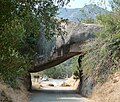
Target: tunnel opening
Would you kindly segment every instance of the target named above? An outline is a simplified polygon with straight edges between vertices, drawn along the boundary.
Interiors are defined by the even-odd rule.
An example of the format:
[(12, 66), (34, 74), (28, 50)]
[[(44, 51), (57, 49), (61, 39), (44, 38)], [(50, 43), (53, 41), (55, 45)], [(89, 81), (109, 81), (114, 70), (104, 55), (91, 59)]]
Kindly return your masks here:
[[(69, 102), (75, 102), (79, 100), (81, 100), (81, 96), (82, 95), (78, 94), (80, 85), (80, 80), (81, 80), (79, 75), (80, 69), (79, 71), (80, 63), (80, 57), (81, 59), (82, 55), (77, 55), (58, 65), (49, 69), (35, 73), (31, 73), (32, 88), (32, 92), (38, 99), (42, 99), (41, 100), (40, 102), (57, 102), (57, 100), (65, 102), (69, 100)], [(42, 100), (46, 95), (46, 99)], [(54, 97), (54, 99), (52, 98), (50, 97)], [(32, 102), (32, 101), (33, 100), (29, 101)]]
[(76, 91), (80, 82), (80, 80), (82, 80), (80, 76), (81, 72), (79, 68), (80, 68), (80, 59), (82, 55), (77, 55), (58, 65), (48, 69), (35, 73), (31, 73), (32, 91), (33, 90), (41, 90), (48, 89), (59, 90), (61, 87), (61, 90), (67, 89), (68, 90), (72, 90)]

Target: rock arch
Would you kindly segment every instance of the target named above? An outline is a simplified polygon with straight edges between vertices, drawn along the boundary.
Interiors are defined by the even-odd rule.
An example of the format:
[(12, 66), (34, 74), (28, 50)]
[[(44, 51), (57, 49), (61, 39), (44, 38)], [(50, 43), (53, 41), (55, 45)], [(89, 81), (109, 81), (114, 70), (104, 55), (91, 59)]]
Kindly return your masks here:
[[(102, 26), (94, 24), (83, 24), (70, 21), (69, 21), (66, 26), (63, 22), (63, 25), (65, 25), (65, 30), (67, 33), (67, 35), (65, 35), (61, 36), (61, 35), (57, 37), (58, 36), (53, 37), (52, 40), (47, 40), (44, 35), (42, 31), (40, 34), (39, 39), (37, 46), (38, 50), (38, 54), (36, 54), (34, 62), (34, 67), (33, 67), (28, 71), (31, 73), (36, 72), (38, 72), (52, 67), (57, 65), (74, 56), (83, 53), (81, 48), (84, 43), (89, 39), (91, 39), (95, 37), (94, 33), (95, 33), (96, 30), (100, 30), (102, 27)], [(31, 89), (31, 85), (28, 85), (30, 86), (26, 88), (29, 90)], [(28, 76), (29, 78), (26, 80), (30, 80), (29, 73)], [(29, 82), (28, 84), (32, 84), (31, 83), (30, 81)]]
[[(65, 30), (67, 33), (67, 35), (53, 37), (52, 40), (47, 41), (42, 31), (39, 37), (38, 46), (38, 53), (35, 58), (35, 62), (34, 66), (30, 72), (36, 72), (44, 70), (59, 64), (68, 59), (74, 56), (82, 53), (82, 49), (81, 48), (82, 46), (85, 42), (87, 40), (95, 37), (94, 33), (96, 30), (100, 30), (102, 27), (102, 26), (94, 24), (83, 24), (70, 21), (65, 26)], [(64, 26), (64, 23), (63, 24)]]

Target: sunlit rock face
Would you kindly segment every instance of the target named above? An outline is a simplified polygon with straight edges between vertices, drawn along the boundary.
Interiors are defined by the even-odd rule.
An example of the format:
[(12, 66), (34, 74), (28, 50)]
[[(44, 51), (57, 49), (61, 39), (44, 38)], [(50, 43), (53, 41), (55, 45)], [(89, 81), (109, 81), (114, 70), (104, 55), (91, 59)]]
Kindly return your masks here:
[(65, 32), (66, 30), (67, 34), (58, 36), (56, 36), (51, 40), (47, 40), (44, 35), (42, 31), (40, 34), (38, 44), (37, 46), (38, 50), (38, 54), (36, 54), (35, 59), (35, 63), (34, 68), (29, 72), (36, 72), (41, 71), (54, 66), (59, 64), (68, 59), (74, 56), (82, 53), (82, 49), (81, 48), (82, 46), (85, 42), (87, 40), (95, 37), (94, 32), (94, 31), (99, 30), (102, 28), (100, 25), (92, 24), (84, 24), (68, 21), (70, 22), (64, 23), (61, 24), (65, 26)]

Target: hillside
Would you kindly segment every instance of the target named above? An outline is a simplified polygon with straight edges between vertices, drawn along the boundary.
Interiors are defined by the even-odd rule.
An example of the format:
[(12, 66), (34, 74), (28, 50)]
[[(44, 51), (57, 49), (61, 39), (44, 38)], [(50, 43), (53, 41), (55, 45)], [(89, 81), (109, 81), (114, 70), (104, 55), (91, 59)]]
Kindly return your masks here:
[(108, 79), (105, 83), (100, 85), (101, 84), (96, 85), (92, 94), (92, 99), (96, 102), (120, 102), (120, 72), (118, 72), (110, 76), (112, 78), (108, 78)]
[(73, 9), (63, 8), (59, 9), (58, 16), (58, 17), (72, 20), (73, 21), (79, 21), (86, 18), (94, 18), (97, 16), (95, 15), (107, 13), (108, 11), (98, 6), (92, 5), (94, 4), (90, 4), (88, 5), (87, 5), (82, 8), (77, 8)]

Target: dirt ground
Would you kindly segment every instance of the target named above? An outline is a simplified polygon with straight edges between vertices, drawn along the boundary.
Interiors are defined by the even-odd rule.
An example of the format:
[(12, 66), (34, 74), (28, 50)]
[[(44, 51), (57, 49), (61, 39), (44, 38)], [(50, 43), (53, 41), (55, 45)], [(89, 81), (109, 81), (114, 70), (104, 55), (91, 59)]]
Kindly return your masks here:
[(96, 101), (94, 102), (120, 102), (120, 72), (118, 72), (114, 74), (109, 77), (107, 81), (103, 84), (99, 84), (95, 86), (97, 87), (95, 87), (93, 92), (92, 95), (92, 99)]
[(28, 100), (29, 92), (25, 89), (23, 85), (21, 84), (19, 89), (14, 89), (10, 87), (11, 86), (4, 84), (6, 83), (0, 83), (0, 102), (28, 102)]

